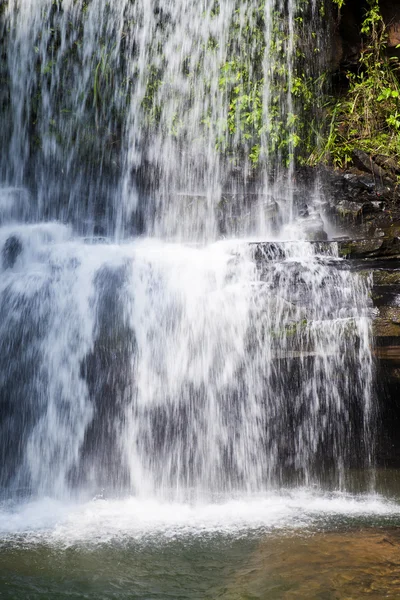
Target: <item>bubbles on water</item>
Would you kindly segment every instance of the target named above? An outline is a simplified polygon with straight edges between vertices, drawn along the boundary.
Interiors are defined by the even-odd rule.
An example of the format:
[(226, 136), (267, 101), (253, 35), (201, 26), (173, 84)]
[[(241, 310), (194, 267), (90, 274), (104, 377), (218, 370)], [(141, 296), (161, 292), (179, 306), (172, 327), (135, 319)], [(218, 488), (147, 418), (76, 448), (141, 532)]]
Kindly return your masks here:
[(154, 499), (141, 500), (133, 497), (119, 500), (96, 499), (81, 503), (65, 503), (47, 498), (9, 507), (3, 505), (0, 509), (0, 535), (4, 542), (60, 545), (65, 547), (81, 544), (99, 544), (141, 542), (167, 543), (178, 538), (227, 536), (236, 538), (253, 534), (264, 535), (276, 532), (311, 531), (331, 526), (339, 519), (343, 526), (345, 522), (382, 519), (388, 522), (399, 517), (400, 511), (399, 505), (388, 501), (377, 495), (353, 496), (342, 493), (324, 494), (319, 490), (299, 489), (294, 492), (282, 490), (278, 493), (271, 493), (264, 495), (234, 496), (230, 498), (216, 498), (212, 504), (197, 502), (192, 504), (160, 502)]

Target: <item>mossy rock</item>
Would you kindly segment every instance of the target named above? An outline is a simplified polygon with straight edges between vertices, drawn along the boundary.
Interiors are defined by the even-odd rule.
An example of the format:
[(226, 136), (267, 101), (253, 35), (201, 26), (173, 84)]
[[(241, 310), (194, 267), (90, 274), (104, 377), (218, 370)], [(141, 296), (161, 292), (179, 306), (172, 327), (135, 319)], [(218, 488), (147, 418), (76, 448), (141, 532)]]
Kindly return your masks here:
[(363, 205), (345, 200), (338, 204), (335, 208), (335, 212), (336, 216), (339, 220), (349, 224), (353, 224), (360, 223), (362, 219), (363, 213)]
[(400, 257), (400, 238), (393, 236), (394, 237), (375, 238), (352, 240), (338, 243), (339, 252), (339, 256), (351, 259), (376, 258), (391, 258)]
[(353, 240), (338, 242), (339, 256), (346, 258), (363, 258), (369, 256), (373, 253), (377, 253), (381, 248), (383, 244), (383, 240), (378, 238), (373, 238), (369, 239)]
[(372, 272), (373, 278), (373, 286), (377, 286), (400, 285), (400, 269), (398, 270), (375, 270)]
[(374, 318), (373, 327), (374, 335), (377, 337), (400, 337), (400, 307), (381, 307), (379, 310), (379, 315), (375, 320)]

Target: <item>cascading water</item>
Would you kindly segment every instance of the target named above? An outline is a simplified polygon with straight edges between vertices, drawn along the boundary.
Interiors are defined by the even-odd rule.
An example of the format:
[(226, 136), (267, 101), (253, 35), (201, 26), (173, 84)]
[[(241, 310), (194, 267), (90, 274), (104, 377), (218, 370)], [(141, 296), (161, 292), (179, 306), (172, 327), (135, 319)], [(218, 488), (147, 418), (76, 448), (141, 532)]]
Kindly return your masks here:
[[(8, 94), (4, 94), (0, 136), (3, 150), (0, 163), (2, 180), (12, 186), (28, 186), (33, 192), (30, 219), (52, 218), (72, 222), (77, 230), (86, 234), (95, 231), (119, 236), (137, 231), (189, 241), (212, 241), (221, 233), (228, 235), (265, 234), (275, 205), (272, 192), (285, 204), (281, 217), (287, 221), (292, 215), (291, 159), (297, 142), (294, 124), (301, 118), (303, 97), (297, 98), (323, 63), (323, 30), (316, 36), (311, 30), (318, 29), (317, 6), (310, 6), (306, 16), (303, 4), (228, 0), (219, 1), (161, 0), (156, 2), (121, 0), (111, 3), (92, 1), (9, 0), (3, 10), (3, 53), (2, 74)], [(257, 186), (253, 181), (251, 164), (258, 163), (263, 174)], [(303, 59), (295, 72), (296, 45), (300, 54), (311, 53), (312, 61)], [(289, 165), (289, 177), (284, 177), (283, 165)], [(300, 25), (307, 16), (309, 27)]]
[[(1, 325), (1, 482), (5, 495), (26, 494), (65, 497), (77, 491), (94, 494), (103, 489), (116, 493), (178, 500), (263, 491), (283, 485), (318, 482), (329, 470), (338, 484), (348, 464), (372, 464), (373, 370), (370, 346), (368, 283), (345, 269), (333, 243), (298, 241), (305, 236), (293, 222), (299, 210), (292, 179), (296, 141), (295, 46), (299, 43), (302, 3), (176, 0), (145, 1), (9, 0), (2, 13), (4, 60), (1, 67), (9, 86), (1, 121), (2, 150), (0, 168), (4, 186), (0, 191), (2, 267), (0, 287)], [(259, 161), (257, 183), (250, 164), (255, 155)], [(317, 19), (318, 7), (311, 5), (309, 17)], [(147, 239), (132, 240), (135, 233), (146, 233)], [(270, 239), (275, 241), (254, 243), (245, 238)]]
[(308, 242), (246, 246), (238, 242), (221, 242), (199, 249), (149, 240), (121, 245), (87, 244), (70, 239), (71, 231), (56, 225), (37, 225), (16, 229), (3, 227), (2, 246), (18, 238), (21, 251), (13, 265), (4, 270), (1, 285), (2, 311), (7, 317), (2, 324), (3, 423), (1, 436), (4, 460), (3, 485), (61, 496), (75, 487), (92, 490), (109, 489), (134, 491), (138, 495), (185, 496), (189, 493), (213, 494), (217, 492), (258, 491), (284, 482), (286, 473), (294, 472), (301, 483), (318, 476), (318, 466), (344, 468), (356, 451), (362, 450), (363, 436), (352, 429), (357, 423), (362, 433), (369, 422), (372, 380), (369, 321), (366, 309), (367, 287), (346, 270), (329, 250), (318, 254)]

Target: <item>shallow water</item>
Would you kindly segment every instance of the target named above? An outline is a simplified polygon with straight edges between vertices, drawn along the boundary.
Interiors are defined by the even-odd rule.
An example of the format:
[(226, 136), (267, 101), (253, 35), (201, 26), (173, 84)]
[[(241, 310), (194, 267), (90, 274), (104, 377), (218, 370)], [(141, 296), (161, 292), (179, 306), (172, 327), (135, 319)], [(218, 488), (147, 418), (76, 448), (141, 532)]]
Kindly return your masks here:
[(15, 504), (3, 504), (0, 514), (0, 598), (61, 599), (65, 598), (178, 599), (209, 599), (241, 600), (253, 598), (400, 598), (400, 504), (393, 493), (390, 500), (381, 495), (328, 493), (317, 490), (303, 489), (263, 495), (222, 499), (213, 503), (180, 504), (141, 500), (133, 498), (115, 499), (96, 498), (87, 502), (63, 503), (48, 499)]

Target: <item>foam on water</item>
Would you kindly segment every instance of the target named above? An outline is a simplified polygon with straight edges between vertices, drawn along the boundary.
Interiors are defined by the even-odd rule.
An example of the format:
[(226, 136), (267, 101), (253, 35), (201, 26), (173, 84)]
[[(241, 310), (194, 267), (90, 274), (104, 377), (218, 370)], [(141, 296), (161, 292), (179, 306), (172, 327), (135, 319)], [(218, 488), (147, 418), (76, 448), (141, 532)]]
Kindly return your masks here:
[(205, 536), (218, 534), (230, 536), (245, 535), (250, 532), (260, 532), (310, 529), (317, 527), (324, 527), (335, 519), (367, 519), (382, 518), (387, 519), (400, 516), (400, 505), (376, 495), (366, 495), (354, 496), (342, 493), (324, 494), (317, 490), (299, 489), (294, 492), (282, 490), (278, 493), (234, 497), (210, 504), (198, 502), (193, 504), (160, 502), (153, 499), (140, 500), (134, 497), (110, 500), (98, 498), (82, 503), (67, 503), (45, 498), (11, 506), (3, 505), (0, 509), (0, 536), (5, 541), (69, 545), (80, 544), (100, 544), (119, 541), (124, 542), (146, 540), (166, 541), (183, 536)]

